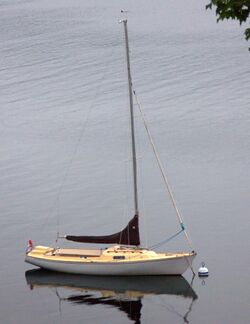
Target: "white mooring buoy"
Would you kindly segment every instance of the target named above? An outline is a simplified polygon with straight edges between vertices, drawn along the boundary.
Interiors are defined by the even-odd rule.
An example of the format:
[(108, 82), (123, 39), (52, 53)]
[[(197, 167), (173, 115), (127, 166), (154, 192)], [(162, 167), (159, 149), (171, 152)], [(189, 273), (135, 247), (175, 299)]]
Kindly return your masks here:
[(202, 262), (201, 266), (198, 271), (198, 275), (201, 277), (207, 277), (209, 275), (209, 271), (208, 270), (205, 266), (205, 264), (206, 263)]

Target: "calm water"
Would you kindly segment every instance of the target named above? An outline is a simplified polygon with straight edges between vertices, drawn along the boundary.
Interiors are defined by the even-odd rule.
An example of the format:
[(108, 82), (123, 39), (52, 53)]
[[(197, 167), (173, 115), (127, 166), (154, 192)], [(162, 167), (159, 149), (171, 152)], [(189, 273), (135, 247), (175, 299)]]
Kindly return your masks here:
[[(125, 1), (68, 1), (9, 0), (0, 2), (1, 21), (0, 38), (1, 43), (0, 78), (0, 168), (1, 174), (0, 197), (1, 254), (0, 281), (1, 293), (0, 322), (8, 324), (57, 323), (249, 323), (250, 311), (249, 271), (250, 185), (249, 169), (250, 163), (249, 57), (248, 46), (237, 23), (217, 23), (213, 13), (204, 11), (206, 1)], [(120, 229), (132, 215), (130, 155), (128, 136), (127, 96), (123, 34), (122, 26), (117, 23), (121, 9), (129, 10), (129, 31), (134, 85), (147, 117), (152, 133), (169, 176), (186, 225), (198, 255), (193, 266), (197, 272), (202, 260), (206, 262), (211, 274), (204, 282), (196, 276), (190, 287), (192, 274), (188, 270), (183, 278), (149, 278), (145, 280), (82, 278), (29, 271), (34, 268), (23, 262), (26, 243), (29, 238), (40, 244), (53, 244), (58, 226), (61, 233), (107, 234)], [(149, 247), (178, 231), (178, 225), (169, 200), (167, 198), (137, 111), (136, 116), (138, 143), (142, 242)], [(165, 249), (188, 248), (182, 236), (167, 245)]]

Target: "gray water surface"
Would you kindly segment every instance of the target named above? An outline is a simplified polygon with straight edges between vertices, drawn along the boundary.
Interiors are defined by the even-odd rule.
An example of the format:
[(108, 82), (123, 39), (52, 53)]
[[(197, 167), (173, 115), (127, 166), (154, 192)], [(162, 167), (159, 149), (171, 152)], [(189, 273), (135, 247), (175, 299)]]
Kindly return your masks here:
[[(10, 0), (0, 2), (1, 25), (0, 32), (0, 170), (1, 174), (0, 195), (1, 260), (0, 275), (1, 298), (0, 322), (8, 324), (53, 323), (249, 323), (250, 312), (249, 269), (250, 188), (249, 173), (250, 160), (249, 57), (248, 46), (243, 37), (244, 26), (240, 28), (236, 22), (216, 23), (215, 13), (205, 10), (206, 1), (98, 1), (62, 0), (58, 1)], [(120, 9), (128, 9), (130, 47), (133, 82), (164, 165), (166, 169), (188, 232), (198, 255), (194, 263), (196, 273), (202, 260), (206, 262), (211, 274), (204, 282), (196, 276), (190, 287), (192, 272), (187, 271), (182, 279), (168, 283), (163, 278), (161, 294), (157, 279), (133, 286), (124, 279), (120, 282), (92, 280), (80, 284), (74, 278), (45, 276), (41, 273), (25, 272), (34, 268), (24, 263), (24, 254), (28, 238), (39, 244), (54, 244), (57, 230), (61, 233), (84, 234), (107, 234), (120, 230), (132, 216), (132, 206), (127, 87), (123, 27), (117, 23), (121, 17)], [(166, 197), (164, 186), (148, 143), (139, 114), (136, 109), (136, 120), (141, 214), (140, 223), (143, 246), (151, 246), (180, 230), (170, 201)], [(171, 250), (188, 248), (183, 236), (179, 236), (161, 249)]]

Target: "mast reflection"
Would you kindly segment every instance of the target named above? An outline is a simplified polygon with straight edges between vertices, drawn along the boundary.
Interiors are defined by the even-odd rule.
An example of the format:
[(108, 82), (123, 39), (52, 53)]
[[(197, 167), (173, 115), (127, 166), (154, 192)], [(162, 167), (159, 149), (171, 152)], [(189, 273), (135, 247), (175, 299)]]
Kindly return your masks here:
[(193, 303), (198, 297), (188, 282), (181, 276), (152, 276), (140, 277), (136, 276), (122, 277), (117, 277), (105, 276), (107, 277), (77, 275), (67, 274), (47, 271), (38, 269), (25, 272), (26, 280), (31, 289), (42, 287), (64, 288), (78, 292), (65, 297), (61, 297), (57, 291), (57, 295), (60, 301), (66, 301), (74, 304), (95, 305), (104, 305), (111, 306), (126, 314), (133, 324), (141, 324), (141, 313), (143, 297), (147, 295), (173, 295), (191, 299), (191, 303), (186, 313), (183, 317), (184, 322), (188, 323), (187, 317), (191, 310)]

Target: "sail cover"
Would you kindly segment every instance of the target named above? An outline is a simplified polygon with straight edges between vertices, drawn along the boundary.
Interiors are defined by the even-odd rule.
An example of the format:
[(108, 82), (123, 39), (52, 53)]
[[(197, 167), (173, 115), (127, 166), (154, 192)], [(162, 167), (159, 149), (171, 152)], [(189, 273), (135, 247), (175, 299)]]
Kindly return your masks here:
[(111, 244), (132, 245), (136, 246), (140, 245), (139, 229), (138, 220), (138, 215), (135, 215), (129, 222), (125, 228), (121, 231), (110, 235), (102, 236), (80, 236), (66, 235), (66, 239), (72, 241), (84, 243), (90, 243)]

